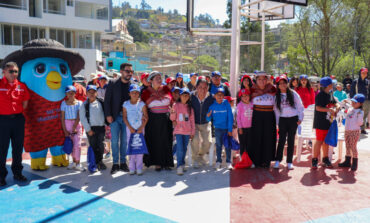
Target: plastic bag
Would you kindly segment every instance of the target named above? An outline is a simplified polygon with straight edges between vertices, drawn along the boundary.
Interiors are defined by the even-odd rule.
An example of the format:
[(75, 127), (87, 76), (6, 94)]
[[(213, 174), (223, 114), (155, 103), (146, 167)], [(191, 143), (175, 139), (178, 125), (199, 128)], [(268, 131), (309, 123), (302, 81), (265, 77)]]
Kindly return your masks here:
[(68, 155), (72, 153), (73, 147), (73, 143), (70, 137), (66, 137), (64, 143), (63, 150), (67, 155), (68, 153)]
[(241, 161), (235, 164), (234, 168), (236, 169), (240, 169), (249, 168), (253, 163), (249, 156), (247, 152), (245, 152), (242, 154)]
[(133, 155), (144, 154), (148, 154), (148, 152), (144, 137), (142, 133), (133, 133), (129, 135), (131, 136), (130, 137), (127, 151), (127, 155)]
[(97, 168), (96, 162), (95, 160), (95, 156), (93, 150), (91, 146), (89, 146), (87, 154), (88, 170), (91, 172), (95, 172)]
[(224, 133), (223, 140), (223, 144), (225, 148), (235, 150), (239, 150), (240, 148), (240, 146), (238, 142), (231, 136), (230, 136), (226, 133), (225, 135)]
[(325, 143), (330, 146), (335, 147), (337, 146), (338, 138), (338, 127), (337, 122), (338, 121), (334, 120), (331, 125), (329, 129), (328, 133), (325, 138)]

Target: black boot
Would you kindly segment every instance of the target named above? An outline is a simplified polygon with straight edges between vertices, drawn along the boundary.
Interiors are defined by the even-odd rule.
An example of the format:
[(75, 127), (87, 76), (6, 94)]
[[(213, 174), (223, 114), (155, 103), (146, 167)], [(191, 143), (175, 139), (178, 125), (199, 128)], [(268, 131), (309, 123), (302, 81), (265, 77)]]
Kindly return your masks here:
[(323, 162), (323, 166), (327, 168), (333, 168), (332, 164), (328, 157), (324, 157), (322, 161)]
[(353, 158), (352, 161), (351, 171), (356, 171), (358, 166), (358, 158)]
[(339, 167), (351, 167), (351, 157), (349, 156), (345, 156), (345, 161), (341, 163), (338, 164)]
[(312, 158), (312, 169), (317, 169), (318, 167), (318, 158)]

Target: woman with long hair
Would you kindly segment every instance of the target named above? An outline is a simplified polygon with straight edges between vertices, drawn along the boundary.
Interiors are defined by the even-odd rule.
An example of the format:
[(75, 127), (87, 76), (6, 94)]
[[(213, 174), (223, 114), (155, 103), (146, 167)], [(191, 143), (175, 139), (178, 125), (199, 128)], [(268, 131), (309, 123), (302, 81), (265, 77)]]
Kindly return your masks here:
[(290, 79), (289, 84), (290, 89), (296, 89), (294, 88), (298, 87), (298, 78), (295, 76), (294, 76)]
[(179, 87), (180, 88), (184, 88), (185, 86), (183, 79), (183, 74), (181, 73), (177, 73), (176, 76), (176, 82), (175, 86)]
[(298, 94), (293, 90), (289, 88), (287, 79), (285, 76), (281, 76), (276, 79), (277, 89), (276, 98), (276, 102), (274, 110), (275, 112), (277, 125), (279, 126), (279, 140), (276, 154), (275, 159), (275, 163), (274, 168), (279, 168), (279, 165), (282, 160), (285, 143), (288, 137), (287, 160), (287, 167), (289, 170), (293, 169), (293, 164), (294, 142), (297, 129), (298, 125), (302, 122), (304, 114), (304, 108), (301, 100)]
[(297, 88), (295, 89), (301, 98), (301, 99), (305, 109), (306, 108), (310, 105), (315, 104), (315, 94), (314, 90), (311, 86), (311, 82), (309, 81), (308, 76), (303, 74), (304, 75), (300, 75), (299, 79), (299, 83)]
[[(251, 87), (253, 86), (253, 82), (251, 77), (248, 75), (246, 74), (242, 76), (240, 83), (240, 90), (242, 89), (248, 89), (246, 90), (251, 91)], [(241, 100), (240, 96), (239, 98), (239, 93), (240, 91), (237, 94), (237, 102), (238, 104)]]

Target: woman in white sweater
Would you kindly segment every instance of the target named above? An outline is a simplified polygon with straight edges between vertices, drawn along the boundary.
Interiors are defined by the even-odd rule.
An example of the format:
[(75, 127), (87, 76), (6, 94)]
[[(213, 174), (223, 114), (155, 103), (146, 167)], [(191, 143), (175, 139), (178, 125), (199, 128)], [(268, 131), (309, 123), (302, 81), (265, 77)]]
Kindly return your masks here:
[(276, 121), (278, 126), (279, 132), (279, 140), (276, 154), (275, 159), (275, 163), (274, 168), (279, 168), (280, 162), (282, 161), (284, 148), (287, 137), (288, 138), (287, 157), (287, 167), (289, 170), (293, 170), (292, 158), (293, 160), (294, 146), (294, 142), (297, 129), (298, 125), (302, 122), (304, 114), (304, 107), (301, 100), (300, 96), (293, 90), (289, 88), (287, 79), (285, 76), (281, 76), (276, 79), (277, 88), (276, 103), (274, 109), (276, 117)]

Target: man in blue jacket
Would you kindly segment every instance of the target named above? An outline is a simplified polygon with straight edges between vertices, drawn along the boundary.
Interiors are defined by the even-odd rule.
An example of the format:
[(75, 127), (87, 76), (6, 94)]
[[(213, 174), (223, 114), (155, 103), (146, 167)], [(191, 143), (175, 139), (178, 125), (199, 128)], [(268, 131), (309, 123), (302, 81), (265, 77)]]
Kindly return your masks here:
[[(222, 151), (223, 137), (226, 133), (227, 134), (232, 137), (233, 121), (233, 116), (231, 107), (228, 101), (224, 99), (225, 91), (221, 86), (217, 91), (215, 95), (215, 101), (210, 107), (207, 116), (207, 120), (210, 121), (212, 120), (215, 128), (216, 148), (216, 152), (217, 156), (215, 169), (220, 169), (222, 161), (221, 155)], [(226, 158), (227, 168), (232, 170), (231, 159), (231, 148), (225, 148), (226, 154)]]
[(364, 95), (365, 95), (366, 99), (363, 105), (364, 116), (364, 120), (361, 132), (363, 134), (367, 134), (366, 130), (366, 119), (368, 115), (370, 108), (370, 92), (369, 88), (370, 86), (370, 82), (368, 79), (368, 69), (364, 67), (360, 69), (359, 74), (359, 78), (353, 81), (352, 85), (351, 86), (350, 97), (353, 98), (356, 94), (360, 93)]
[(198, 168), (200, 164), (207, 164), (203, 157), (207, 152), (208, 154), (211, 144), (211, 139), (212, 139), (210, 122), (206, 118), (209, 107), (213, 104), (214, 100), (212, 96), (208, 91), (208, 82), (204, 79), (199, 79), (196, 85), (196, 90), (192, 93), (191, 98), (191, 105), (194, 111), (195, 121), (195, 134), (193, 139), (191, 143), (192, 153), (192, 162), (194, 168)]
[(218, 71), (214, 71), (213, 73), (212, 71), (212, 76), (211, 83), (209, 88), (209, 92), (213, 95), (215, 95), (217, 93), (217, 89), (221, 87), (222, 88), (224, 89), (224, 96), (231, 96), (229, 88), (225, 85), (226, 84), (221, 83), (221, 73)]

